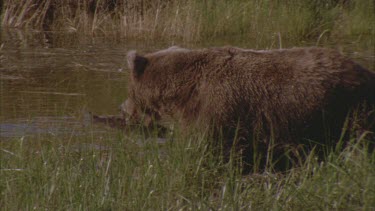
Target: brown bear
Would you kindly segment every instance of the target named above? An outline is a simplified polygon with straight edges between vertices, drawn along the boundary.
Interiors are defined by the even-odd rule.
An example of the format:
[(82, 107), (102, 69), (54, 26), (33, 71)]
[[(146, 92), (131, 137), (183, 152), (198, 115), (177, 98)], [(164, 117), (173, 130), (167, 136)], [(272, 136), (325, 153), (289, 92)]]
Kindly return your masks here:
[(128, 84), (128, 97), (123, 110), (134, 119), (142, 121), (147, 125), (151, 124), (152, 120), (157, 123), (171, 122), (176, 123), (184, 129), (197, 129), (204, 132), (210, 132), (215, 136), (220, 136), (225, 140), (239, 140), (244, 145), (252, 147), (256, 141), (268, 144), (271, 139), (276, 144), (299, 143), (303, 140), (322, 138), (327, 124), (340, 133), (344, 121), (351, 107), (364, 100), (373, 106), (375, 99), (375, 74), (356, 63), (334, 50), (315, 47), (257, 51), (232, 47), (213, 48), (193, 50), (176, 47), (166, 49), (142, 56), (133, 51), (128, 52), (127, 57), (130, 73)]

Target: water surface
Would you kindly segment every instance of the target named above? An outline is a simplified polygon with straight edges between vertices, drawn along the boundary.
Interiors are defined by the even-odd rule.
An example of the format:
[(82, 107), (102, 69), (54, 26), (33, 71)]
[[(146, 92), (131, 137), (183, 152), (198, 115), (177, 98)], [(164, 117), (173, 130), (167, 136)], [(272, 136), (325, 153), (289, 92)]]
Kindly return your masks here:
[[(168, 47), (174, 45), (196, 48), (200, 47), (234, 45), (249, 48), (277, 48), (277, 43), (261, 44), (243, 40), (220, 39), (198, 44), (176, 42), (172, 40), (160, 42), (150, 41), (139, 41), (115, 40), (100, 38), (79, 38), (72, 34), (12, 31), (0, 31), (0, 98), (0, 140), (5, 140), (24, 137), (46, 135), (62, 136), (66, 135), (73, 136), (82, 136), (96, 134), (108, 133), (108, 129), (104, 126), (92, 125), (88, 112), (99, 114), (117, 114), (119, 105), (123, 102), (127, 95), (126, 84), (128, 73), (125, 59), (126, 51), (136, 49), (141, 52), (147, 52)], [(375, 70), (375, 58), (374, 47), (361, 43), (344, 42), (338, 43), (324, 43), (325, 46), (336, 48), (371, 70)], [(282, 47), (303, 46), (310, 46), (309, 42), (301, 42), (285, 41)]]

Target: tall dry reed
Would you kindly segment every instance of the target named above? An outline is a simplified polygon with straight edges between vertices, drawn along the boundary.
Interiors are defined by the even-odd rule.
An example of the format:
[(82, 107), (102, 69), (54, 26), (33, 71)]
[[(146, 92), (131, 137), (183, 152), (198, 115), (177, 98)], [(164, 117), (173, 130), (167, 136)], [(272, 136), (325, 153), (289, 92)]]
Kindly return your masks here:
[(241, 37), (241, 39), (263, 39), (269, 42), (278, 40), (280, 46), (284, 38), (293, 39), (311, 39), (320, 40), (324, 37), (336, 37), (359, 35), (375, 35), (374, 26), (375, 21), (374, 2), (370, 0), (331, 0), (325, 1), (291, 0), (285, 1), (275, 0), (259, 1), (261, 0), (249, 1), (235, 0), (231, 1), (221, 0), (192, 0), (188, 1), (178, 0), (129, 0), (125, 1), (115, 0), (5, 0), (1, 16), (1, 23), (3, 27), (31, 28), (41, 30), (66, 31), (84, 35), (105, 36), (117, 36), (121, 38), (134, 38), (147, 39), (151, 38), (164, 39), (176, 38), (188, 41), (206, 40), (215, 37)]

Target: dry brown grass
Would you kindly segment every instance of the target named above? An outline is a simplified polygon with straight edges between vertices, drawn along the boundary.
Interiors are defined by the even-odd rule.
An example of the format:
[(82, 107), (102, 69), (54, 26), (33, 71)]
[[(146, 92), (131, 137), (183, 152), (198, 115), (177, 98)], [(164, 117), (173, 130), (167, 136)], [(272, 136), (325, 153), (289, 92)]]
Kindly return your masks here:
[(375, 21), (374, 2), (369, 0), (347, 1), (299, 1), (295, 0), (281, 1), (242, 1), (208, 0), (204, 1), (194, 0), (187, 1), (179, 0), (130, 0), (126, 1), (114, 0), (5, 0), (0, 22), (5, 27), (30, 28), (40, 30), (65, 31), (84, 35), (105, 36), (116, 36), (122, 38), (160, 38), (164, 39), (177, 38), (186, 41), (195, 41), (208, 39), (214, 37), (235, 37), (239, 36), (243, 39), (262, 39), (268, 42), (280, 42), (283, 38), (303, 40), (308, 39), (321, 40), (326, 37), (332, 37), (339, 38), (344, 36), (363, 35), (375, 35), (374, 25)]

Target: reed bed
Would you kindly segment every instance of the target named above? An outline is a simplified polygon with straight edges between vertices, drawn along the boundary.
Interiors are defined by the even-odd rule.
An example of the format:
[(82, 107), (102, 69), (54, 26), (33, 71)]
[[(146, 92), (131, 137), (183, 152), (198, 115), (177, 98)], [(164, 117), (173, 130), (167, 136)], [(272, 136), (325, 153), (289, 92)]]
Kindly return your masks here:
[(200, 41), (220, 37), (228, 37), (246, 39), (262, 39), (270, 41), (276, 38), (280, 40), (284, 38), (303, 40), (309, 39), (320, 40), (327, 38), (339, 38), (347, 36), (370, 35), (375, 35), (374, 23), (375, 25), (374, 0), (331, 0), (325, 1), (291, 0), (284, 1), (278, 0), (271, 0), (263, 1), (257, 0), (251, 1), (235, 0), (231, 1), (221, 0), (192, 0), (188, 1), (178, 0), (129, 0), (125, 1), (115, 0), (5, 0), (1, 15), (1, 23), (3, 27), (10, 27), (69, 32), (81, 34), (85, 36), (115, 36), (121, 38), (154, 39), (169, 39), (174, 38), (186, 41)]
[(137, 142), (135, 137), (118, 135), (114, 137), (107, 137), (100, 141), (98, 137), (77, 138), (73, 137), (66, 139), (59, 137), (25, 137), (6, 142), (0, 142), (1, 157), (0, 182), (0, 206), (4, 210), (169, 210), (373, 210), (375, 206), (375, 158), (362, 136), (354, 138), (346, 146), (327, 151), (323, 162), (317, 158), (317, 154), (313, 151), (309, 153), (299, 167), (296, 166), (284, 172), (275, 172), (270, 169), (261, 172), (245, 175), (231, 161), (223, 162), (208, 150), (208, 140), (198, 137), (183, 138), (176, 135), (174, 141), (158, 144), (154, 141)]

